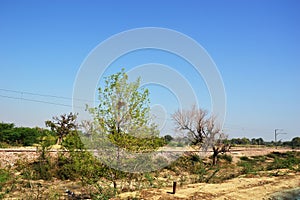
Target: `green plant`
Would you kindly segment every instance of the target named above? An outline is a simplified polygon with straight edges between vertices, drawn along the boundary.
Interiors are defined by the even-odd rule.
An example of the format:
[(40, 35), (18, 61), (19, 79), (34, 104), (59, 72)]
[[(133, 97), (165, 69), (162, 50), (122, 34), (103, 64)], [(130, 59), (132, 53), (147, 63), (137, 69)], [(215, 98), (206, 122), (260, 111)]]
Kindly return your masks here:
[(230, 155), (224, 154), (220, 154), (222, 155), (218, 155), (218, 159), (221, 159), (227, 161), (229, 163), (233, 162), (232, 161), (232, 156)]
[(266, 157), (264, 156), (255, 156), (251, 157), (254, 158), (252, 159), (258, 162), (265, 162), (266, 161)]
[(239, 160), (246, 161), (252, 160), (250, 158), (246, 156), (243, 156), (239, 158), (241, 159)]
[(200, 156), (197, 154), (193, 154), (190, 156), (190, 160), (194, 162), (200, 162), (201, 160)]
[(242, 171), (240, 171), (244, 174), (248, 174), (250, 173), (255, 174), (257, 173), (257, 169), (256, 171), (254, 163), (250, 161), (251, 162), (247, 161), (241, 161), (238, 163), (239, 164), (237, 165), (242, 167)]
[(287, 158), (281, 159), (283, 158), (275, 158), (274, 161), (267, 166), (267, 170), (280, 169), (288, 168), (289, 169), (293, 169), (294, 166), (299, 163), (299, 160), (295, 158)]
[(92, 199), (99, 200), (108, 200), (115, 196), (116, 194), (116, 189), (108, 186), (106, 187), (104, 187), (99, 184), (95, 184), (96, 190), (96, 192), (92, 192), (91, 195)]
[(0, 169), (0, 199), (4, 198), (5, 194), (7, 194), (9, 191), (9, 189), (8, 189), (3, 192), (2, 191), (3, 188), (11, 178), (11, 176), (8, 170), (4, 169)]
[(2, 188), (5, 183), (9, 180), (10, 176), (10, 175), (8, 171), (4, 169), (0, 169), (0, 192)]
[(75, 131), (77, 131), (76, 130), (78, 126), (76, 122), (77, 116), (77, 114), (73, 114), (72, 112), (67, 115), (65, 114), (59, 116), (53, 117), (53, 121), (47, 120), (45, 123), (46, 126), (51, 128), (51, 129), (57, 136), (58, 137), (57, 142), (56, 144), (59, 145), (63, 142), (64, 137), (65, 137)]
[(39, 142), (39, 138), (48, 134), (49, 134), (53, 133), (49, 131), (44, 129), (38, 128), (18, 127), (16, 127), (12, 124), (0, 123), (0, 146), (2, 147), (17, 146), (30, 146)]
[[(106, 77), (104, 87), (100, 87), (98, 91), (99, 106), (92, 108), (87, 108), (93, 120), (91, 122), (93, 129), (88, 135), (93, 140), (85, 140), (95, 149), (100, 149), (99, 153), (103, 160), (110, 163), (110, 166), (115, 169), (125, 165), (129, 169), (134, 169), (144, 167), (143, 165), (135, 166), (137, 164), (135, 160), (129, 157), (125, 158), (121, 155), (123, 150), (139, 153), (152, 151), (157, 149), (165, 144), (165, 140), (159, 137), (159, 131), (156, 125), (151, 118), (150, 109), (150, 104), (149, 91), (145, 87), (141, 87), (141, 79), (139, 78), (133, 82), (129, 82), (128, 76), (125, 72), (124, 68), (119, 72)], [(117, 180), (122, 178), (127, 175), (116, 170), (109, 169), (106, 174), (113, 183), (116, 190), (117, 187)], [(146, 156), (140, 155), (137, 160), (143, 159)], [(116, 153), (113, 154), (105, 152), (111, 152), (116, 150)], [(113, 148), (114, 144), (119, 148)], [(150, 162), (143, 162), (148, 164)]]
[(144, 176), (149, 183), (152, 188), (153, 186), (154, 180), (153, 176), (149, 173), (145, 173), (145, 175)]

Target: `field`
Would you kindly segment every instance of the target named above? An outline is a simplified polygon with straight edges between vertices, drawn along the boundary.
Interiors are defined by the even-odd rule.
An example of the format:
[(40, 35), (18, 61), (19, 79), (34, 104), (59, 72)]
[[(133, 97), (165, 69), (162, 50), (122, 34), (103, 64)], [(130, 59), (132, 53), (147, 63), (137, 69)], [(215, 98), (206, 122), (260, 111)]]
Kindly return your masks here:
[[(164, 169), (159, 172), (145, 174), (138, 180), (140, 184), (137, 188), (137, 181), (132, 184), (136, 186), (133, 190), (124, 188), (112, 199), (214, 199), (266, 199), (276, 192), (294, 188), (300, 187), (300, 165), (299, 160), (293, 160), (289, 163), (284, 161), (290, 159), (296, 156), (300, 157), (300, 151), (283, 148), (254, 147), (234, 147), (227, 155), (232, 158), (231, 163), (221, 158), (217, 167), (207, 167), (203, 173), (197, 172), (192, 168), (189, 156), (178, 161), (175, 164)], [(17, 149), (0, 149), (1, 163), (1, 167), (7, 169), (12, 173), (14, 178), (3, 185), (2, 191), (10, 191), (2, 194), (2, 198), (7, 199), (65, 199), (69, 198), (65, 191), (70, 190), (76, 194), (78, 199), (90, 198), (90, 190), (96, 189), (86, 185), (82, 185), (81, 181), (60, 180), (55, 178), (49, 181), (43, 180), (29, 180), (24, 178), (21, 172), (14, 170), (20, 161), (31, 162), (38, 158), (38, 154), (34, 148), (21, 148)], [(177, 184), (176, 194), (172, 194), (172, 185), (175, 180)], [(187, 165), (184, 169), (179, 167), (180, 163), (184, 163)], [(205, 158), (202, 163), (209, 163), (211, 159)], [(122, 180), (118, 180), (118, 185), (122, 185)], [(106, 182), (102, 178), (101, 183)], [(100, 197), (97, 199), (109, 199)], [(55, 151), (51, 153), (55, 155)]]

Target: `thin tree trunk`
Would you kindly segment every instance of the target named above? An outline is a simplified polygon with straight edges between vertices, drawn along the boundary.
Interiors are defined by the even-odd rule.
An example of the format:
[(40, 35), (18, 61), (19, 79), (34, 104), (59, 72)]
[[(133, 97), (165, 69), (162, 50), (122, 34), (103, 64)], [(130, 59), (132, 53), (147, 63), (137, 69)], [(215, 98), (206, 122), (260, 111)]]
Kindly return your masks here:
[(216, 165), (217, 163), (217, 157), (219, 153), (219, 152), (218, 148), (213, 148), (213, 165)]
[(58, 137), (56, 145), (60, 145), (62, 142), (62, 138), (60, 137)]

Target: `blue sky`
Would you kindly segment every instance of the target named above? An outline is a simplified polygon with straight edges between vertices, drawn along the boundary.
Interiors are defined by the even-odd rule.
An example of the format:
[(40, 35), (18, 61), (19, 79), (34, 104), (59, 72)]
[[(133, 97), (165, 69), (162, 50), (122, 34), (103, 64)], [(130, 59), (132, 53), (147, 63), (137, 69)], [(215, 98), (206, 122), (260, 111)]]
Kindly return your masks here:
[[(98, 44), (111, 36), (120, 32), (135, 28), (150, 27), (161, 27), (176, 30), (191, 37), (204, 47), (217, 65), (224, 82), (227, 98), (227, 114), (224, 129), (231, 137), (262, 137), (266, 140), (274, 140), (274, 129), (283, 129), (288, 135), (280, 135), (280, 139), (287, 140), (300, 135), (300, 95), (299, 91), (300, 85), (300, 25), (300, 2), (288, 0), (269, 0), (185, 1), (85, 1), (81, 0), (75, 1), (66, 0), (62, 1), (42, 1), (0, 0), (0, 90), (0, 121), (7, 122), (12, 122), (19, 126), (43, 126), (44, 122), (54, 116), (71, 111), (71, 107), (55, 105), (23, 100), (25, 99), (50, 102), (61, 104), (71, 105), (72, 100), (49, 97), (44, 97), (28, 94), (26, 92), (59, 96), (71, 98), (75, 79), (81, 64), (86, 57)], [(192, 72), (182, 68), (183, 62), (171, 56), (149, 51), (119, 59), (116, 63), (130, 70), (134, 65), (149, 62), (165, 63), (171, 65), (190, 80), (196, 87), (198, 97), (205, 108), (209, 109), (209, 95), (201, 77), (195, 81)], [(166, 104), (165, 98), (171, 98), (167, 91), (160, 103), (155, 86), (149, 86), (152, 91), (152, 100), (156, 103)], [(167, 110), (172, 113), (172, 106)], [(21, 91), (13, 92), (7, 90)]]

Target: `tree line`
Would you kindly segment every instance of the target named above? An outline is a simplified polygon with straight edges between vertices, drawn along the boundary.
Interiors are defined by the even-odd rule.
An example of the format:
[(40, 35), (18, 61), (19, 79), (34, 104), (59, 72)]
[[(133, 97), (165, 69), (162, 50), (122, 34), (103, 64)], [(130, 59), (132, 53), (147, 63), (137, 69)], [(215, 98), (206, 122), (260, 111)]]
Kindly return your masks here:
[[(46, 137), (51, 137), (53, 140), (52, 144), (59, 143), (63, 140), (61, 139), (66, 136), (66, 131), (60, 131), (57, 135), (57, 130), (58, 132), (60, 127), (54, 128), (54, 123), (60, 123), (65, 120), (68, 116), (64, 114), (59, 122), (58, 117), (54, 117), (56, 120), (56, 122), (47, 121), (49, 127), (53, 126), (53, 130), (54, 131), (38, 127), (31, 128), (27, 127), (16, 127), (14, 123), (8, 123), (0, 122), (0, 148), (12, 146), (31, 146), (40, 143)], [(295, 148), (300, 148), (300, 137), (295, 137), (290, 141), (280, 141), (276, 143), (273, 141), (266, 141), (262, 138), (254, 138), (250, 139), (245, 137), (241, 138), (225, 139), (224, 142), (233, 145), (252, 145), (279, 146)], [(175, 137), (169, 134), (162, 137), (160, 141), (161, 145), (168, 144), (171, 146), (176, 146), (181, 147), (186, 145), (191, 142), (188, 138), (184, 137)], [(88, 136), (88, 133), (85, 134)], [(71, 118), (71, 116), (68, 117)], [(84, 126), (87, 127), (87, 125)]]
[(35, 144), (37, 144), (41, 141), (43, 137), (49, 136), (50, 137), (54, 137), (55, 133), (52, 131), (45, 129), (44, 129), (37, 127), (33, 128), (25, 127), (16, 127), (15, 124), (11, 123), (6, 123), (2, 122), (1, 124), (0, 122), (0, 147), (19, 146), (31, 146)]
[(296, 148), (300, 148), (300, 137), (295, 137), (290, 141), (280, 141), (276, 142), (272, 141), (265, 141), (261, 138), (254, 138), (250, 139), (245, 137), (241, 138), (237, 138), (227, 139), (226, 143), (228, 143), (232, 145), (257, 145), (274, 146), (278, 146)]

